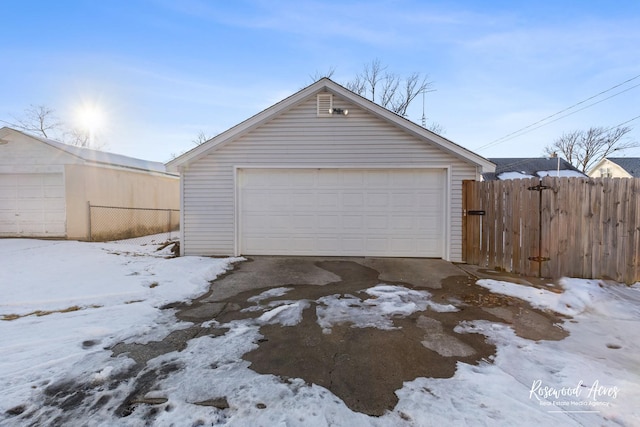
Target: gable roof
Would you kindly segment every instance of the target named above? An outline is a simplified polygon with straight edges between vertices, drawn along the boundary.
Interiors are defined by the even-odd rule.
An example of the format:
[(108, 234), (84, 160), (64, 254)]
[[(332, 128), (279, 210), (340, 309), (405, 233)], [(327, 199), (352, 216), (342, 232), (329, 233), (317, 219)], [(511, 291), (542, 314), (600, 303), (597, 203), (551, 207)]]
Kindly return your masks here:
[(484, 170), (493, 170), (495, 166), (487, 159), (441, 136), (424, 128), (413, 122), (349, 90), (327, 78), (323, 78), (268, 108), (167, 163), (167, 169), (175, 171), (199, 159), (238, 137), (247, 133), (263, 124), (274, 117), (314, 95), (322, 91), (326, 91), (342, 97), (381, 119), (391, 123), (424, 141), (433, 144), (459, 158), (480, 167)]
[(539, 158), (490, 158), (489, 160), (496, 164), (495, 172), (482, 173), (484, 181), (504, 179), (504, 174), (511, 178), (515, 178), (518, 173), (520, 178), (529, 177), (538, 177), (548, 174), (543, 172), (557, 171), (558, 167), (558, 163), (560, 171), (571, 171), (573, 176), (586, 176), (569, 162), (561, 158), (550, 158), (543, 157)]
[(42, 143), (80, 159), (91, 163), (115, 166), (131, 169), (156, 172), (168, 174), (166, 167), (163, 163), (150, 161), (88, 148), (69, 145), (54, 140), (33, 135), (7, 127), (0, 128), (0, 136), (10, 133), (14, 133), (24, 136)]
[(640, 157), (616, 157), (618, 158), (607, 157), (606, 159), (616, 164), (622, 168), (634, 178), (640, 178)]

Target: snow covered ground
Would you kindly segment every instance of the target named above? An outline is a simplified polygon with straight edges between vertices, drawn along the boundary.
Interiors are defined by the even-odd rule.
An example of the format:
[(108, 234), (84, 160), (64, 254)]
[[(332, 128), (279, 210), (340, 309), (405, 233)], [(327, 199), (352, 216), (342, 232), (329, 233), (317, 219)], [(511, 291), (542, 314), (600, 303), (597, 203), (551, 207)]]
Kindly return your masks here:
[[(561, 341), (533, 341), (520, 338), (506, 324), (481, 321), (460, 323), (456, 332), (484, 334), (497, 348), (496, 356), (475, 366), (459, 363), (453, 379), (416, 378), (396, 392), (400, 400), (394, 410), (378, 418), (351, 411), (343, 402), (326, 389), (297, 380), (283, 381), (276, 376), (256, 374), (240, 356), (258, 346), (260, 324), (296, 324), (309, 302), (283, 300), (280, 304), (261, 306), (260, 301), (270, 295), (286, 298), (287, 288), (278, 288), (256, 299), (259, 318), (231, 322), (225, 335), (192, 339), (184, 351), (167, 353), (150, 360), (147, 367), (173, 366), (146, 397), (157, 400), (160, 411), (135, 410), (125, 418), (115, 417), (111, 406), (90, 402), (78, 412), (77, 425), (228, 425), (303, 426), (492, 425), (640, 425), (640, 409), (637, 404), (640, 393), (640, 286), (602, 285), (597, 281), (564, 279), (557, 293), (501, 281), (481, 280), (477, 285), (527, 301), (535, 307), (555, 311), (568, 317), (561, 326), (571, 334)], [(0, 239), (0, 319), (0, 334), (0, 425), (27, 425), (43, 416), (41, 409), (48, 405), (43, 389), (54, 383), (86, 381), (98, 386), (126, 372), (134, 362), (124, 355), (113, 357), (109, 348), (119, 342), (150, 342), (191, 324), (177, 321), (172, 311), (159, 309), (167, 303), (189, 299), (207, 291), (208, 282), (240, 260), (194, 257), (168, 258), (169, 252), (150, 245)], [(346, 302), (327, 298), (317, 317), (328, 334), (337, 318), (364, 327), (392, 328), (389, 315), (404, 315), (419, 310), (457, 310), (452, 306), (430, 302), (429, 293), (381, 284), (367, 291), (372, 300)], [(229, 407), (225, 409), (191, 404), (209, 395), (226, 396)], [(134, 381), (123, 380), (109, 393), (123, 398), (133, 392)], [(30, 414), (30, 421), (15, 413)]]

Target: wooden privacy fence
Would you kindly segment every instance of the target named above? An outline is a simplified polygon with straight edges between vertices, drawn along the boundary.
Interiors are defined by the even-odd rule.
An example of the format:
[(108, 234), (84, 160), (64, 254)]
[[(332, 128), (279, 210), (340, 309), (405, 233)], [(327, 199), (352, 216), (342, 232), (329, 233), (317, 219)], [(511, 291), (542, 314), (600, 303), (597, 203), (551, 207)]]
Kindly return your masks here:
[(567, 178), (546, 177), (527, 179), (483, 182), (463, 181), (463, 257), (467, 263), (524, 275), (551, 278), (563, 277), (606, 278), (629, 284), (640, 281), (640, 178)]

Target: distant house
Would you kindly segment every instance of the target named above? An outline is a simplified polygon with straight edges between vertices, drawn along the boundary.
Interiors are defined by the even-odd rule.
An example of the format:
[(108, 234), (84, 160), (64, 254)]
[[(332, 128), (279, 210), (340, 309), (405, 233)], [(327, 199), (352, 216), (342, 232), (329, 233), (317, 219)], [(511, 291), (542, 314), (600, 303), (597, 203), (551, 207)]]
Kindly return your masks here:
[(187, 255), (291, 255), (433, 257), (461, 261), (462, 243), (462, 180), (479, 180), (481, 172), (493, 170), (494, 165), (486, 159), (364, 98), (324, 77), (318, 81), (168, 163), (168, 169), (180, 172), (182, 183), (181, 251)]
[(572, 164), (561, 158), (548, 158), (544, 157), (540, 158), (489, 158), (496, 166), (495, 172), (482, 173), (482, 177), (484, 181), (517, 179), (550, 176), (573, 177), (583, 177), (587, 176), (572, 165)]
[[(52, 140), (33, 136), (4, 126), (0, 131), (0, 237), (28, 237), (63, 238), (88, 241), (90, 220), (88, 204), (144, 208), (179, 208), (179, 178), (175, 175), (167, 173), (164, 164), (65, 144)], [(117, 221), (113, 218), (110, 227), (117, 227)]]
[(640, 157), (631, 157), (615, 158), (609, 157), (603, 159), (587, 172), (589, 176), (595, 178), (640, 178)]

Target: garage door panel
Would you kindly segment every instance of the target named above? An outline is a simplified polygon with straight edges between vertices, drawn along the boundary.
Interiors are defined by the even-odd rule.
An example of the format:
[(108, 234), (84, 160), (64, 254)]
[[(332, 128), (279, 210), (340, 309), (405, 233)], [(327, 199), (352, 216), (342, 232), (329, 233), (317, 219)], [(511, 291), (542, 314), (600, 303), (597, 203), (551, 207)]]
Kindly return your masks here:
[(347, 231), (353, 232), (354, 230), (361, 231), (363, 230), (364, 216), (362, 215), (344, 215), (343, 218), (343, 228)]
[(64, 199), (64, 187), (62, 186), (48, 186), (44, 188), (44, 196), (45, 198), (56, 199)]
[(385, 207), (389, 207), (389, 194), (385, 192), (386, 193), (378, 192), (367, 192), (366, 197), (367, 202), (366, 203), (368, 207), (372, 208)]
[(297, 173), (294, 177), (290, 177), (291, 181), (291, 185), (295, 188), (296, 187), (308, 188), (309, 187), (315, 186), (316, 180), (316, 174), (311, 172), (301, 171), (303, 172)]
[(332, 169), (286, 170), (274, 169), (240, 170), (239, 242), (241, 254), (278, 254), (282, 255), (409, 256), (442, 257), (443, 220), (444, 170), (411, 169), (407, 170), (354, 170)]
[(362, 208), (364, 205), (364, 195), (360, 193), (348, 192), (342, 192), (342, 206), (349, 208), (357, 207)]
[(310, 215), (293, 214), (290, 216), (291, 222), (291, 226), (296, 230), (304, 231), (308, 231), (313, 230), (313, 226), (314, 216)]
[(390, 239), (391, 249), (396, 252), (416, 252), (416, 247), (414, 239), (409, 237), (405, 238), (399, 238), (395, 237)]
[(364, 183), (364, 171), (345, 171), (341, 174), (342, 178), (340, 181), (341, 186), (345, 188), (362, 188)]
[(340, 242), (339, 238), (335, 237), (318, 237), (316, 241), (316, 247), (318, 251), (318, 254), (326, 254), (331, 252), (336, 250), (334, 249), (340, 247)]
[(321, 191), (317, 193), (317, 210), (335, 210), (339, 208), (340, 195), (335, 192), (330, 193)]
[(291, 207), (295, 210), (302, 208), (303, 209), (311, 208), (315, 208), (316, 204), (316, 197), (315, 193), (311, 194), (307, 192), (294, 191), (290, 194), (291, 200)]
[(331, 233), (339, 232), (341, 228), (341, 223), (340, 216), (336, 214), (332, 215), (326, 215), (318, 214), (317, 219), (318, 229), (324, 232), (333, 232)]
[(366, 178), (366, 182), (369, 188), (387, 188), (391, 185), (390, 177), (391, 173), (384, 171), (372, 171), (367, 173)]
[(383, 230), (388, 230), (388, 220), (386, 216), (367, 216), (367, 226), (368, 230), (376, 231)]
[(44, 196), (44, 189), (42, 186), (38, 187), (32, 186), (23, 186), (18, 196), (21, 199), (42, 199)]

